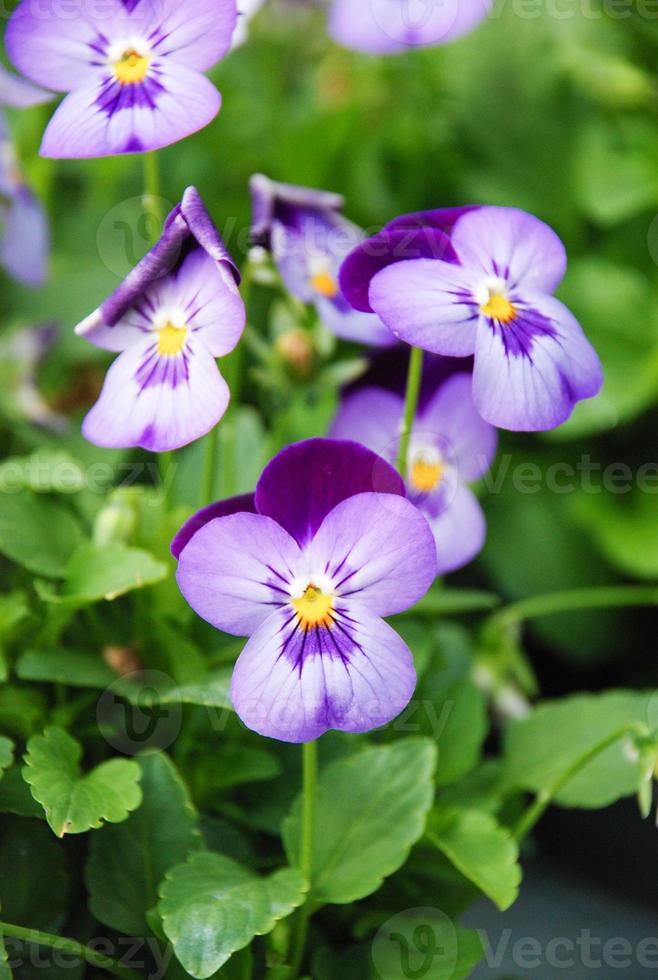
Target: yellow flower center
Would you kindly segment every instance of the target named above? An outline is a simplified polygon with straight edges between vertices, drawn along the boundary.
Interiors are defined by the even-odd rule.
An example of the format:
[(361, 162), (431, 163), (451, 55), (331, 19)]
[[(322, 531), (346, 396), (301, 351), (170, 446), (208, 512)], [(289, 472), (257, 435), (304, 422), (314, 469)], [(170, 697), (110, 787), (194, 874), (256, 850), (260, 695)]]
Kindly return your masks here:
[(311, 277), (310, 283), (314, 291), (327, 298), (332, 299), (338, 295), (339, 291), (338, 285), (335, 279), (327, 272), (321, 272)]
[(334, 597), (321, 591), (318, 587), (311, 584), (306, 589), (303, 595), (299, 598), (292, 600), (292, 604), (297, 614), (300, 626), (306, 630), (318, 627), (330, 627), (333, 622)]
[(444, 467), (440, 461), (421, 456), (413, 461), (410, 471), (410, 481), (414, 490), (420, 493), (431, 493), (440, 483), (444, 474)]
[(119, 83), (123, 85), (137, 84), (143, 81), (147, 74), (151, 59), (135, 50), (131, 48), (123, 52), (121, 58), (116, 61), (113, 66), (116, 78)]
[(188, 331), (187, 327), (177, 327), (167, 322), (167, 325), (157, 331), (158, 337), (157, 345), (159, 356), (176, 356), (182, 351)]
[(505, 325), (513, 321), (517, 315), (516, 307), (503, 294), (490, 292), (488, 301), (481, 305), (480, 309), (483, 314)]

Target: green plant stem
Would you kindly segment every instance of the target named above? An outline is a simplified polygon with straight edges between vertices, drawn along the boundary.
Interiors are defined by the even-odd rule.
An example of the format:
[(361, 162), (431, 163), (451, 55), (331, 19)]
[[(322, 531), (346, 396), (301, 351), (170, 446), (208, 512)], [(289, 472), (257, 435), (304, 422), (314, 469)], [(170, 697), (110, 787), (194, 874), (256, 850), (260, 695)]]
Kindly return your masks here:
[(150, 244), (154, 245), (158, 240), (161, 230), (163, 216), (161, 208), (159, 164), (157, 155), (155, 151), (144, 154), (144, 192), (143, 201), (145, 214), (149, 220), (148, 225)]
[(214, 492), (219, 443), (218, 425), (215, 425), (211, 431), (205, 436), (204, 453), (204, 461), (202, 481), (201, 506), (204, 507), (214, 502)]
[(409, 446), (417, 409), (420, 391), (423, 361), (423, 351), (419, 348), (411, 347), (406, 390), (405, 403), (398, 457), (398, 471), (405, 480), (407, 475)]
[(292, 960), (291, 980), (295, 980), (299, 975), (304, 956), (309, 922), (312, 911), (312, 896), (310, 888), (312, 878), (316, 813), (317, 781), (318, 764), (317, 759), (317, 741), (303, 744), (303, 771), (302, 816), (299, 866), (302, 874), (310, 886), (305, 903), (299, 910), (294, 940)]
[(65, 952), (79, 957), (89, 964), (107, 971), (124, 980), (141, 980), (140, 974), (122, 965), (117, 961), (74, 940), (67, 938), (17, 926), (10, 923), (0, 922), (0, 935), (9, 936), (29, 943), (54, 949), (60, 952)]
[(431, 617), (445, 615), (454, 615), (490, 611), (500, 604), (500, 598), (493, 593), (477, 590), (449, 589), (449, 588), (430, 592), (414, 606), (406, 612), (399, 615), (412, 617), (416, 616)]
[(533, 802), (521, 816), (513, 829), (513, 835), (520, 844), (537, 823), (562, 789), (592, 761), (609, 747), (624, 737), (637, 731), (637, 726), (631, 723), (627, 723), (614, 731), (584, 753), (573, 763), (571, 767), (556, 780), (550, 788), (540, 791)]

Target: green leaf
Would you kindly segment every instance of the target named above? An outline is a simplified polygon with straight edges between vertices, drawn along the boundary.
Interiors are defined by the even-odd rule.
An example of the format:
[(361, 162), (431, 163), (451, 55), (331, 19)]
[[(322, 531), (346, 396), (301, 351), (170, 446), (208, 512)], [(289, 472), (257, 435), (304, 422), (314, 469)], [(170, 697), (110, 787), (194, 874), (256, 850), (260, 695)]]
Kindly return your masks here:
[(509, 830), (501, 826), (492, 815), (478, 810), (455, 809), (437, 813), (431, 824), (428, 839), (439, 848), (457, 869), (471, 881), (503, 911), (510, 907), (518, 896), (521, 874), (518, 858), (518, 847)]
[(31, 820), (16, 820), (4, 831), (0, 848), (0, 903), (4, 920), (23, 926), (48, 931), (57, 930), (62, 924), (66, 915), (69, 896), (69, 879), (66, 867), (66, 854), (44, 824)]
[[(412, 845), (423, 835), (426, 816), (434, 796), (433, 779), (437, 754), (435, 745), (428, 740), (407, 739), (384, 747), (371, 748), (332, 763), (322, 774), (318, 786), (317, 820), (315, 829), (311, 894), (316, 902), (342, 904), (358, 900), (372, 893), (406, 861)], [(297, 864), (300, 845), (300, 802), (298, 799), (282, 827), (285, 849), (291, 864)]]
[(70, 557), (82, 540), (82, 530), (68, 508), (56, 500), (37, 496), (27, 490), (10, 494), (0, 494), (0, 553), (34, 573), (50, 578), (64, 578)]
[[(505, 732), (504, 757), (506, 779), (509, 786), (535, 792), (548, 791), (584, 756), (626, 724), (656, 728), (655, 701), (649, 693), (619, 690), (597, 695), (579, 695), (538, 705), (526, 719), (512, 722)], [(642, 774), (641, 766), (636, 754), (629, 750), (628, 740), (621, 737), (586, 764), (557, 795), (556, 802), (566, 807), (599, 808), (607, 806), (619, 799), (637, 792)]]
[(618, 497), (610, 494), (593, 495), (584, 493), (577, 499), (574, 510), (584, 526), (590, 531), (602, 553), (614, 568), (623, 574), (642, 579), (656, 580), (658, 576), (658, 521), (656, 517), (656, 496), (639, 490)]
[(91, 911), (102, 923), (127, 935), (140, 936), (150, 932), (145, 913), (157, 903), (157, 889), (170, 867), (184, 861), (189, 851), (201, 844), (197, 815), (185, 785), (170, 759), (163, 753), (151, 753), (137, 758), (141, 773), (142, 804), (124, 823), (106, 826), (101, 832), (92, 836), (86, 874)]
[(5, 653), (5, 648), (8, 642), (12, 640), (17, 627), (29, 614), (29, 608), (25, 594), (19, 591), (0, 596), (0, 683), (8, 679), (8, 668)]
[(45, 815), (41, 806), (33, 797), (27, 784), (23, 779), (21, 766), (15, 765), (8, 769), (4, 776), (0, 781), (0, 813), (12, 813), (19, 816), (45, 820)]
[(103, 600), (112, 601), (127, 593), (162, 581), (168, 574), (167, 566), (142, 549), (131, 548), (118, 541), (103, 546), (87, 541), (75, 551), (66, 570), (64, 586), (60, 595), (42, 590), (41, 597), (46, 601), (78, 608)]
[(0, 980), (12, 980), (13, 976), (8, 960), (8, 956), (4, 940), (4, 933), (0, 928)]
[(18, 677), (26, 681), (59, 683), (75, 687), (103, 689), (116, 680), (116, 675), (112, 670), (100, 657), (98, 653), (59, 649), (47, 650), (32, 650), (28, 649), (16, 661), (15, 670)]
[(198, 851), (182, 864), (169, 871), (160, 889), (161, 899), (159, 906), (165, 933), (172, 944), (177, 958), (190, 975), (196, 978), (208, 978), (224, 965), (232, 954), (247, 946), (254, 937), (270, 932), (277, 922), (303, 903), (307, 885), (299, 873), (287, 867), (264, 879), (222, 855)]
[(38, 450), (29, 456), (7, 458), (0, 466), (0, 492), (10, 493), (25, 489), (40, 493), (48, 493), (52, 492), (66, 494), (74, 493), (84, 489), (86, 483), (84, 470), (78, 461), (65, 451)]
[(103, 763), (84, 776), (79, 767), (82, 750), (80, 744), (60, 728), (50, 727), (41, 735), (35, 735), (28, 741), (23, 778), (30, 785), (33, 797), (43, 806), (49, 824), (54, 833), (61, 837), (69, 833), (80, 833), (102, 826), (104, 821), (115, 823), (125, 820), (130, 812), (140, 806), (141, 794), (139, 785), (140, 769), (135, 761), (116, 758)]
[(13, 763), (14, 747), (12, 741), (4, 736), (0, 736), (0, 779), (2, 778), (3, 770), (7, 769)]

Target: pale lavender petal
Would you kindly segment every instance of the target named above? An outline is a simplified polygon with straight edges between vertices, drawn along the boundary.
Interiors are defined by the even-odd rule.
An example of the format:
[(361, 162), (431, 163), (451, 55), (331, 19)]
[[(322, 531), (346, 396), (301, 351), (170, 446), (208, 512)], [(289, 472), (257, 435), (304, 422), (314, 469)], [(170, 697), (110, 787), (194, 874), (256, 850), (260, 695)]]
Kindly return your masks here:
[(205, 76), (185, 66), (162, 61), (146, 82), (123, 86), (106, 75), (97, 74), (67, 96), (56, 111), (45, 132), (41, 149), (42, 156), (54, 158), (89, 158), (150, 151), (170, 145), (208, 125), (219, 111), (221, 104), (219, 92)]
[(373, 277), (370, 287), (370, 305), (396, 336), (410, 344), (438, 354), (453, 357), (468, 356), (474, 352), (476, 339), (477, 312), (472, 299), (473, 277), (470, 269), (439, 260), (420, 259), (400, 262), (383, 269)]
[(274, 613), (256, 631), (238, 659), (232, 679), (231, 695), (235, 710), (248, 727), (264, 736), (295, 743), (310, 741), (332, 729), (350, 732), (366, 732), (388, 723), (404, 710), (413, 695), (416, 679), (412, 656), (407, 646), (390, 626), (360, 609), (356, 612), (347, 604), (340, 604), (334, 626), (317, 628), (304, 633), (285, 609)]
[(23, 186), (17, 190), (7, 208), (4, 219), (4, 232), (0, 252), (0, 261), (10, 275), (19, 282), (34, 288), (43, 285), (47, 278), (49, 249), (49, 230), (47, 216), (41, 203), (27, 187)]
[(0, 65), (0, 105), (9, 106), (15, 108), (27, 108), (50, 102), (54, 97), (53, 93), (35, 86), (22, 77), (16, 76), (7, 71), (4, 66)]
[(552, 293), (560, 283), (566, 270), (567, 260), (565, 248), (558, 236), (549, 226), (532, 215), (519, 209), (500, 207), (483, 207), (464, 215), (456, 224), (451, 239), (461, 261), (475, 272), (504, 279), (511, 290), (521, 289), (524, 294), (528, 292)]
[(488, 15), (492, 5), (484, 0), (448, 0), (442, 3), (429, 3), (425, 0), (366, 0), (358, 3), (353, 0), (334, 0), (329, 17), (329, 32), (334, 39), (343, 46), (368, 53), (391, 54), (413, 47), (443, 44), (460, 36), (473, 28)]
[(332, 438), (343, 439), (351, 439), (365, 446), (391, 462), (396, 462), (400, 440), (400, 428), (405, 403), (401, 396), (381, 388), (369, 387), (356, 392), (344, 399), (338, 412), (332, 423), (329, 434)]
[(519, 308), (516, 320), (506, 326), (492, 323), (488, 318), (480, 317), (475, 361), (473, 393), (476, 406), (481, 415), (494, 426), (518, 431), (539, 431), (551, 429), (566, 421), (578, 400), (595, 396), (599, 392), (603, 379), (600, 361), (575, 318), (557, 299), (537, 295)]
[(426, 520), (411, 502), (400, 496), (377, 493), (363, 493), (342, 501), (325, 518), (309, 549), (311, 567), (323, 568), (337, 595), (376, 615), (386, 616), (405, 611), (424, 595), (436, 577), (436, 550), (434, 540)]
[(230, 48), (237, 21), (237, 9), (236, 0), (139, 0), (132, 11), (131, 24), (149, 36), (155, 38), (154, 49), (158, 56), (171, 57), (176, 61), (198, 71), (204, 71), (214, 66)]
[(449, 456), (459, 473), (460, 479), (467, 482), (479, 479), (491, 467), (497, 446), (497, 430), (485, 421), (475, 407), (472, 390), (473, 382), (471, 373), (457, 374), (445, 381), (425, 407), (418, 420), (418, 428), (424, 433), (434, 433), (437, 437), (437, 444), (449, 447)]
[(315, 303), (320, 319), (336, 337), (356, 343), (380, 347), (391, 347), (397, 343), (397, 338), (377, 315), (353, 310), (342, 296), (334, 300), (323, 297), (316, 298)]
[(208, 212), (201, 196), (195, 186), (188, 186), (184, 193), (179, 208), (175, 208), (168, 217), (165, 226), (166, 230), (175, 221), (179, 211), (187, 226), (187, 234), (192, 236), (196, 241), (213, 259), (222, 270), (230, 273), (235, 283), (239, 286), (241, 279), (240, 273), (234, 261)]
[(256, 513), (255, 504), (255, 497), (253, 493), (238, 496), (216, 502), (200, 510), (191, 517), (186, 522), (177, 533), (171, 544), (171, 553), (178, 560), (183, 550), (199, 530), (207, 524), (216, 519), (238, 513)]
[(194, 344), (191, 332), (181, 354), (174, 356), (158, 356), (156, 334), (147, 334), (118, 357), (108, 372), (100, 397), (83, 422), (83, 435), (93, 444), (110, 448), (126, 448), (137, 446), (156, 452), (165, 452), (180, 448), (207, 434), (223, 416), (229, 401), (229, 391), (213, 357), (201, 342)]
[(290, 616), (295, 614), (289, 604), (292, 584), (304, 562), (299, 547), (289, 534), (272, 519), (254, 513), (236, 513), (210, 521), (197, 531), (181, 553), (177, 574), (178, 584), (187, 601), (198, 614), (217, 628), (238, 636), (248, 635), (258, 628), (276, 608), (285, 604)]
[(472, 561), (482, 549), (486, 535), (486, 523), (480, 504), (471, 490), (457, 481), (450, 489), (443, 504), (438, 508), (421, 504), (420, 508), (425, 513), (436, 542), (439, 574), (443, 575), (458, 569)]
[(342, 501), (356, 494), (375, 492), (405, 496), (403, 480), (389, 463), (369, 450), (353, 442), (316, 438), (291, 445), (279, 453), (263, 471), (256, 490), (256, 505), (259, 513), (268, 515), (280, 524), (302, 545), (307, 544), (319, 529), (326, 516)]

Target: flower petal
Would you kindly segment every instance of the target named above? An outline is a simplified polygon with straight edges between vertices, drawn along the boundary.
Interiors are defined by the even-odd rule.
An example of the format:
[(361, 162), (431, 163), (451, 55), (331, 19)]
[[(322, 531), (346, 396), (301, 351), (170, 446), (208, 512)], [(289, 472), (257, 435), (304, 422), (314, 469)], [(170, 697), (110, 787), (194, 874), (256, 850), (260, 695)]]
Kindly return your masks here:
[(160, 63), (156, 75), (144, 82), (130, 86), (123, 86), (98, 73), (66, 97), (54, 114), (45, 132), (40, 152), (44, 156), (54, 158), (90, 158), (150, 151), (170, 145), (207, 126), (219, 111), (221, 104), (219, 92), (206, 77), (184, 65), (169, 63)]
[(427, 4), (426, 0), (406, 0), (405, 4), (397, 0), (370, 0), (366, 3), (356, 3), (352, 0), (334, 0), (329, 19), (329, 33), (340, 44), (358, 51), (386, 54), (402, 51), (410, 47), (442, 44), (454, 39), (474, 27), (488, 15), (491, 5), (484, 0), (451, 0), (445, 3)]
[(48, 271), (49, 239), (48, 221), (42, 204), (27, 187), (22, 186), (14, 195), (6, 211), (4, 232), (0, 252), (0, 261), (7, 271), (16, 281), (35, 288), (43, 285), (46, 280)]
[(200, 72), (205, 71), (214, 66), (230, 48), (238, 17), (236, 0), (138, 0), (132, 12), (131, 23), (148, 36), (157, 36), (153, 47), (159, 56), (170, 56), (180, 63)]
[(388, 723), (404, 710), (413, 695), (416, 679), (412, 656), (407, 646), (395, 631), (383, 621), (362, 612), (353, 615), (349, 605), (344, 607), (335, 626), (302, 632), (285, 611), (274, 613), (259, 628), (246, 645), (236, 664), (231, 687), (232, 701), (239, 716), (248, 727), (264, 736), (295, 743), (311, 741), (331, 729), (357, 733), (368, 731)]
[(457, 482), (451, 489), (448, 500), (438, 508), (438, 512), (430, 513), (431, 505), (420, 504), (420, 508), (426, 516), (435, 539), (438, 559), (438, 573), (443, 575), (462, 567), (474, 559), (483, 547), (486, 535), (486, 523), (482, 509), (476, 497), (470, 489)]
[(0, 64), (0, 104), (17, 108), (28, 108), (50, 102), (54, 97), (53, 93), (34, 86), (24, 78), (11, 74)]
[(337, 301), (322, 297), (316, 300), (316, 306), (320, 319), (336, 337), (356, 343), (382, 347), (390, 347), (397, 343), (396, 337), (380, 318), (374, 314), (360, 312), (352, 309), (343, 298), (339, 297)]
[(566, 421), (577, 401), (594, 396), (600, 391), (603, 379), (600, 361), (577, 321), (562, 303), (550, 297), (533, 297), (515, 321), (507, 326), (493, 326), (487, 318), (481, 316), (478, 331), (473, 386), (475, 404), (481, 416), (494, 425), (516, 431), (541, 431), (551, 429)]
[(482, 207), (459, 218), (451, 237), (452, 243), (463, 264), (478, 270), (483, 274), (499, 276), (506, 280), (511, 290), (522, 287), (524, 294), (528, 292), (553, 293), (566, 272), (567, 258), (563, 243), (551, 228), (534, 216), (518, 209), (501, 207)]
[(229, 402), (229, 390), (217, 367), (215, 360), (202, 343), (188, 344), (181, 355), (160, 358), (157, 353), (157, 339), (151, 334), (145, 336), (118, 357), (108, 372), (100, 397), (83, 422), (83, 435), (91, 442), (101, 447), (124, 448), (139, 446), (154, 452), (165, 452), (180, 448), (207, 434), (222, 417)]
[(316, 438), (297, 443), (281, 451), (268, 465), (263, 472), (256, 488), (256, 505), (259, 512), (276, 520), (303, 546), (313, 537), (327, 515), (342, 501), (354, 495), (373, 491), (404, 496), (405, 491), (403, 481), (390, 464), (369, 450), (353, 442)]
[(460, 479), (466, 482), (477, 480), (488, 471), (495, 455), (497, 444), (497, 430), (484, 420), (475, 407), (472, 391), (473, 382), (471, 373), (461, 373), (448, 378), (438, 389), (419, 416), (417, 426), (423, 432), (435, 433), (440, 444), (448, 444), (451, 461), (458, 471)]
[(362, 444), (392, 462), (396, 460), (400, 439), (400, 427), (405, 403), (401, 396), (381, 388), (369, 387), (358, 391), (344, 399), (330, 429), (330, 437), (338, 439), (351, 439)]
[(342, 501), (326, 517), (309, 548), (309, 567), (322, 569), (338, 596), (348, 599), (353, 606), (367, 609), (375, 615), (388, 616), (405, 611), (425, 594), (436, 577), (436, 546), (427, 522), (415, 506), (403, 497), (380, 493), (363, 493)]
[(215, 519), (238, 513), (256, 513), (255, 502), (255, 497), (253, 493), (234, 497), (214, 503), (200, 510), (187, 520), (177, 533), (172, 542), (170, 550), (174, 558), (179, 559), (183, 550), (199, 530)]
[(419, 259), (400, 262), (389, 266), (376, 274), (370, 284), (370, 304), (396, 336), (408, 343), (428, 351), (453, 357), (472, 355), (475, 347), (477, 320), (474, 310), (471, 289), (473, 282), (471, 272), (457, 265), (439, 260)]
[(178, 584), (187, 601), (198, 614), (217, 628), (238, 636), (247, 635), (257, 629), (283, 602), (291, 613), (289, 585), (297, 575), (302, 559), (299, 547), (289, 534), (274, 521), (258, 514), (242, 512), (212, 520), (197, 531), (181, 553), (177, 574)]

